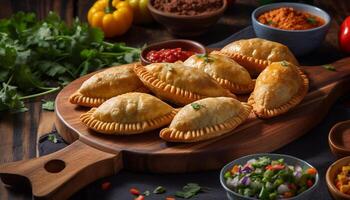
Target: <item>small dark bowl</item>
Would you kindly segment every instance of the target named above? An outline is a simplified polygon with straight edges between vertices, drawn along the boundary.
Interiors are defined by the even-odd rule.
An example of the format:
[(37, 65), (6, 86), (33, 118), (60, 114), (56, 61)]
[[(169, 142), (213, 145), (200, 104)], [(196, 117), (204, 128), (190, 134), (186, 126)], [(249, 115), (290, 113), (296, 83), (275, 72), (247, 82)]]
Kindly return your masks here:
[(185, 37), (190, 37), (202, 34), (208, 30), (212, 25), (216, 23), (223, 14), (227, 7), (227, 0), (223, 0), (223, 4), (222, 7), (212, 12), (206, 14), (202, 14), (193, 16), (179, 15), (171, 13), (164, 12), (156, 9), (153, 5), (154, 0), (150, 0), (148, 3), (148, 8), (151, 14), (156, 21), (166, 27), (169, 32), (174, 35)]
[(148, 46), (142, 50), (140, 58), (142, 65), (147, 65), (152, 63), (146, 59), (147, 53), (152, 50), (156, 50), (177, 48), (181, 48), (184, 50), (188, 51), (192, 51), (196, 53), (197, 54), (204, 54), (207, 52), (206, 51), (205, 47), (201, 44), (197, 42), (189, 40), (169, 40), (161, 42), (152, 44)]
[(331, 152), (339, 158), (341, 158), (346, 156), (350, 156), (350, 119), (346, 121), (340, 122), (333, 126), (330, 131), (329, 133), (328, 140), (331, 151)]
[[(252, 22), (253, 27), (257, 37), (281, 43), (289, 47), (290, 50), (297, 56), (306, 55), (320, 46), (324, 40), (330, 26), (331, 19), (329, 15), (323, 10), (317, 7), (310, 5), (299, 3), (286, 3), (274, 3), (259, 7), (253, 11), (251, 16)], [(315, 28), (304, 30), (285, 30), (277, 28), (272, 27), (259, 22), (257, 19), (260, 15), (271, 10), (277, 9), (283, 7), (291, 7), (299, 11), (306, 12), (321, 18), (326, 22), (323, 25)]]

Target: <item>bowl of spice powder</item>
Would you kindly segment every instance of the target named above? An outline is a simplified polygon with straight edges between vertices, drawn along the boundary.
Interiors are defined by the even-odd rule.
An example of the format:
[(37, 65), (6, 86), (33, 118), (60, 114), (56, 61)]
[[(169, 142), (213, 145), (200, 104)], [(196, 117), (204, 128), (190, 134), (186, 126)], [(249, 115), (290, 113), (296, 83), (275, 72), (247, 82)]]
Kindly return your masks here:
[(148, 7), (152, 15), (156, 21), (166, 27), (168, 31), (174, 35), (187, 37), (199, 35), (207, 31), (212, 25), (216, 23), (223, 14), (227, 6), (227, 0), (149, 0)]
[(319, 8), (311, 5), (299, 3), (272, 3), (255, 9), (251, 17), (254, 30), (257, 37), (278, 42), (287, 45), (295, 55), (300, 56), (307, 54), (318, 48), (322, 44), (330, 26), (330, 17), (326, 12)]

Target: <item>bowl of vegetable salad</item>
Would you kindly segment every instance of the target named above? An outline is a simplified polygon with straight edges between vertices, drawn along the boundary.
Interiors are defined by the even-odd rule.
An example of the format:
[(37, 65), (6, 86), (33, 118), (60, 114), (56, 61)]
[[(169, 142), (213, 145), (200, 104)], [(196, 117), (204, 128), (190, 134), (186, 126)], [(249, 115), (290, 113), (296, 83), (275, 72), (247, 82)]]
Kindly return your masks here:
[(278, 154), (255, 154), (236, 159), (223, 167), (220, 173), (220, 181), (227, 193), (228, 198), (232, 200), (246, 200), (261, 199), (265, 200), (288, 199), (294, 200), (309, 199), (312, 193), (318, 185), (319, 181), (319, 176), (317, 170), (307, 162), (291, 156)]

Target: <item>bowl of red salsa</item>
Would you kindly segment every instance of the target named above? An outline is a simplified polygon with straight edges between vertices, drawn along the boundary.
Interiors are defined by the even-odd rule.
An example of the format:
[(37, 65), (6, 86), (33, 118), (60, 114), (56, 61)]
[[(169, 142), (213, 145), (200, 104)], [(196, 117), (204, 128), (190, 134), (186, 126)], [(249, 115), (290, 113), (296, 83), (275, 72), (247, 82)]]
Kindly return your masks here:
[(206, 50), (204, 46), (197, 42), (189, 40), (170, 40), (161, 42), (152, 44), (143, 49), (141, 53), (141, 64), (146, 65), (153, 63), (159, 63), (164, 62), (173, 63), (177, 61), (185, 61), (189, 57), (195, 54), (205, 54)]

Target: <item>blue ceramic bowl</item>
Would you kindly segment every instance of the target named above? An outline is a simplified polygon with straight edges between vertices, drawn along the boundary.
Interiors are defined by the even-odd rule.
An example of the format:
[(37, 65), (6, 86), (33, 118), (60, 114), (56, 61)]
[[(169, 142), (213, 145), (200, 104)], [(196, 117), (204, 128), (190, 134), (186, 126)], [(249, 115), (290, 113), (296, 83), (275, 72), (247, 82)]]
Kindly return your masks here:
[[(263, 153), (264, 154), (254, 154), (239, 158), (229, 163), (225, 166), (222, 169), (220, 173), (220, 180), (221, 184), (225, 190), (226, 190), (228, 199), (233, 200), (256, 200), (255, 198), (245, 197), (233, 191), (228, 187), (227, 188), (226, 182), (223, 175), (235, 165), (244, 165), (248, 161), (255, 158), (256, 159), (265, 156), (270, 158), (273, 160), (277, 160), (281, 158), (283, 158), (286, 163), (290, 165), (298, 165), (302, 167), (303, 168), (309, 168), (313, 167), (313, 166), (306, 162), (295, 157), (287, 155)], [(316, 175), (316, 176), (314, 185), (310, 188), (302, 193), (292, 198), (288, 198), (288, 200), (307, 200), (311, 199), (312, 194), (318, 186), (319, 184), (319, 174)]]
[[(309, 53), (314, 50), (322, 44), (330, 26), (331, 17), (325, 12), (321, 9), (314, 6), (309, 5), (300, 3), (274, 3), (259, 7), (253, 11), (252, 16), (251, 14), (253, 28), (257, 37), (281, 43), (289, 47), (290, 50), (297, 56), (301, 56)], [(291, 7), (296, 10), (306, 12), (324, 19), (325, 23), (322, 26), (311, 29), (303, 30), (284, 30), (272, 27), (259, 22), (257, 19), (260, 15), (271, 10), (277, 9), (282, 7)]]

